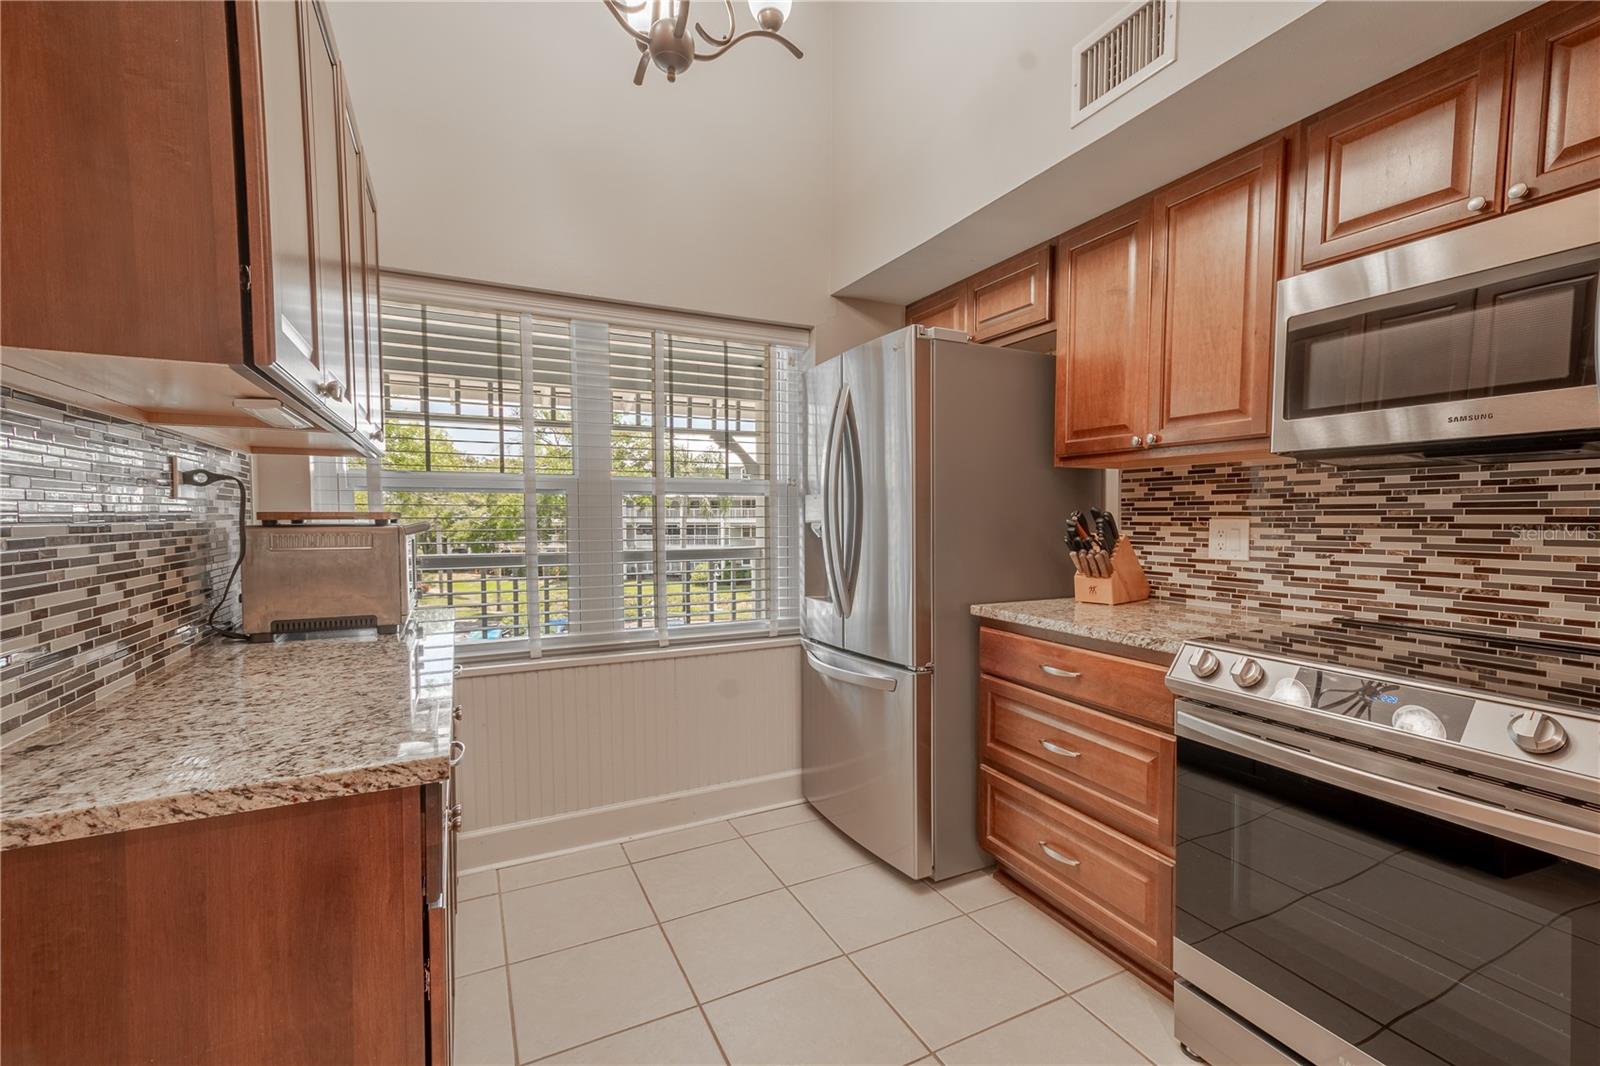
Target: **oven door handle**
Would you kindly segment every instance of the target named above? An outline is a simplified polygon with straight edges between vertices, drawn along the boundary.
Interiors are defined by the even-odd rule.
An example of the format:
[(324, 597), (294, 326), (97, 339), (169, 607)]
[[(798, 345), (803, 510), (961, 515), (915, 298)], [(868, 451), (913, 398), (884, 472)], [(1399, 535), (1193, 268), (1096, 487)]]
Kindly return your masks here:
[(1175, 722), (1176, 736), (1285, 769), (1325, 783), (1349, 789), (1448, 820), (1459, 821), (1493, 834), (1600, 870), (1600, 834), (1543, 820), (1523, 813), (1348, 766), (1238, 730), (1197, 715), (1180, 703)]

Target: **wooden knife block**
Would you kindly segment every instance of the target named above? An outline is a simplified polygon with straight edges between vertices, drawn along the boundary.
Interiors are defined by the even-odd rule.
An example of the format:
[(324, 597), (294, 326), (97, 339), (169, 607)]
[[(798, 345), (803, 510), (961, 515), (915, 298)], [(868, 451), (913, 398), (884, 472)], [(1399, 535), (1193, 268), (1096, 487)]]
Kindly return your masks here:
[(1148, 599), (1150, 593), (1149, 584), (1129, 540), (1120, 536), (1111, 553), (1111, 575), (1107, 577), (1094, 577), (1079, 571), (1075, 577), (1075, 598), (1080, 602), (1111, 605)]

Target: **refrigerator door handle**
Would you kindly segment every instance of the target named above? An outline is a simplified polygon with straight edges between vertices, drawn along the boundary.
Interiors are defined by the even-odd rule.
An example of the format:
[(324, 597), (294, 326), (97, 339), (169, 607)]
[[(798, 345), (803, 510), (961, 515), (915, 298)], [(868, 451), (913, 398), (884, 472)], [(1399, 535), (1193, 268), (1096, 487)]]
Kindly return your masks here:
[(840, 530), (840, 552), (842, 559), (839, 576), (842, 616), (849, 617), (852, 612), (860, 571), (863, 503), (863, 473), (861, 461), (860, 436), (852, 393), (846, 388), (841, 401), (840, 436), (838, 466), (847, 476), (841, 478), (841, 500), (845, 521)]
[(835, 399), (822, 466), (822, 498), (823, 516), (821, 541), (825, 576), (830, 600), (835, 608), (843, 614), (838, 563), (836, 555), (837, 528), (840, 520), (837, 510), (838, 457), (840, 448), (840, 423), (844, 400), (843, 389)]
[(818, 657), (807, 647), (804, 652), (812, 668), (824, 676), (845, 683), (892, 693), (897, 690), (898, 680), (892, 676), (848, 670), (828, 663)]

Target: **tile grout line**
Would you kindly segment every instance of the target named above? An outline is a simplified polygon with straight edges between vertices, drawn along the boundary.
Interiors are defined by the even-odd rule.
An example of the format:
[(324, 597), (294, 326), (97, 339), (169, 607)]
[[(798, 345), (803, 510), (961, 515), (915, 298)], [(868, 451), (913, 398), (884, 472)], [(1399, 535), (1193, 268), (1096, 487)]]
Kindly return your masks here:
[[(509, 955), (509, 945), (506, 927), (504, 901), (498, 889), (498, 874), (496, 880), (497, 889), (494, 896), (499, 922), (502, 946), (502, 967), (504, 971), (506, 994), (512, 1042), (513, 1059), (518, 1065), (522, 1062), (517, 1034), (515, 1005), (511, 987), (510, 975), (511, 961)], [(454, 1046), (451, 1047), (451, 1057), (454, 1061)], [(452, 1045), (454, 1042), (454, 1029), (452, 1028)], [(454, 994), (453, 986), (450, 993)]]
[[(793, 886), (785, 883), (760, 854), (756, 851), (757, 856), (782, 885), (783, 889), (801, 910), (823, 933), (840, 953), (839, 957), (843, 957), (873, 991), (878, 995), (880, 999), (912, 1036), (921, 1046), (924, 1052), (932, 1054), (933, 1050), (909, 1022), (861, 969), (848, 952), (844, 951), (842, 947), (828, 930), (810, 911), (793, 891)], [(846, 872), (860, 867), (849, 867), (844, 870), (835, 871), (823, 877)], [(914, 1062), (924, 1057), (924, 1055), (919, 1055), (907, 1062)], [(809, 880), (821, 880), (820, 876)], [(803, 881), (796, 884), (808, 883)], [(752, 847), (752, 851), (757, 850)]]
[(666, 933), (664, 925), (633, 863), (630, 859), (628, 867), (656, 923), (656, 927), (674, 960), (703, 1023), (711, 1035), (725, 1066), (729, 1066), (731, 1061), (721, 1040), (706, 1012), (700, 996), (689, 976), (670, 938)]
[[(1157, 1066), (1154, 1059), (1140, 1048), (1125, 1034), (1108, 1020), (1100, 1016), (1091, 1005), (1077, 999), (1077, 993), (1071, 993), (1071, 998), (1093, 1017), (1125, 1043), (1138, 1055), (1153, 1066)], [(1077, 991), (1082, 992), (1115, 979), (1125, 974), (1132, 976), (1135, 981), (1143, 984), (1141, 978), (1125, 969), (1121, 973), (1111, 975), (1084, 987)]]

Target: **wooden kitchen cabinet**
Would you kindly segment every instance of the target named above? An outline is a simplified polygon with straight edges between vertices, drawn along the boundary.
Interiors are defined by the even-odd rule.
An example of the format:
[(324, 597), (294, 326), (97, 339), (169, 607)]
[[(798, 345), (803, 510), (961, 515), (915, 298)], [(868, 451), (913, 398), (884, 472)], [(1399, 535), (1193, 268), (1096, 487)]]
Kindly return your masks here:
[(1589, 3), (1555, 4), (1539, 11), (1543, 17), (1516, 34), (1509, 145), (1505, 181), (1508, 191), (1524, 185), (1527, 194), (1506, 200), (1507, 209), (1518, 209), (1600, 184), (1600, 5)]
[(1056, 454), (1059, 459), (1139, 448), (1132, 438), (1143, 436), (1148, 413), (1149, 331), (1152, 222), (1150, 200), (1144, 200), (1109, 214), (1058, 238), (1056, 249), (1057, 302), (1056, 415)]
[(1150, 406), (1145, 428), (1147, 448), (1265, 436), (1269, 431), (1274, 291), (1278, 273), (1285, 142), (1276, 139), (1191, 176), (1155, 194), (1153, 206)]
[(1051, 244), (1045, 244), (976, 274), (967, 282), (970, 292), (970, 332), (976, 342), (990, 342), (1022, 330), (1048, 323), (1051, 315), (1053, 252)]
[[(347, 114), (338, 59), (321, 5), (305, 3), (18, 2), (0, 6), (5, 98), (0, 206), (6, 221), (0, 323), (5, 369), (14, 387), (119, 416), (171, 426), (203, 439), (246, 451), (381, 452), (381, 442), (358, 428), (358, 405), (377, 359), (374, 332), (353, 323), (352, 255), (365, 248), (359, 194), (360, 167), (345, 162)], [(353, 272), (364, 277), (369, 265), (358, 259)]]
[(1512, 41), (1502, 36), (1448, 54), (1309, 119), (1304, 127), (1304, 206), (1301, 260), (1302, 269), (1372, 251), (1409, 239), (1472, 222), (1498, 210), (1501, 204), (1501, 159)]
[(971, 330), (971, 313), (970, 290), (966, 281), (926, 297), (906, 308), (906, 324), (951, 329), (970, 334)]
[(0, 963), (10, 979), (0, 1007), (0, 1052), (9, 1064), (150, 1063), (352, 1064), (440, 1066), (449, 1059), (429, 1056), (438, 1025), (429, 1018), (448, 1016), (448, 943), (429, 936), (430, 920), (445, 911), (427, 907), (424, 891), (429, 829), (438, 840), (440, 807), (425, 800), (437, 786), (406, 787), (6, 850), (0, 856), (5, 891), (0, 903)]

